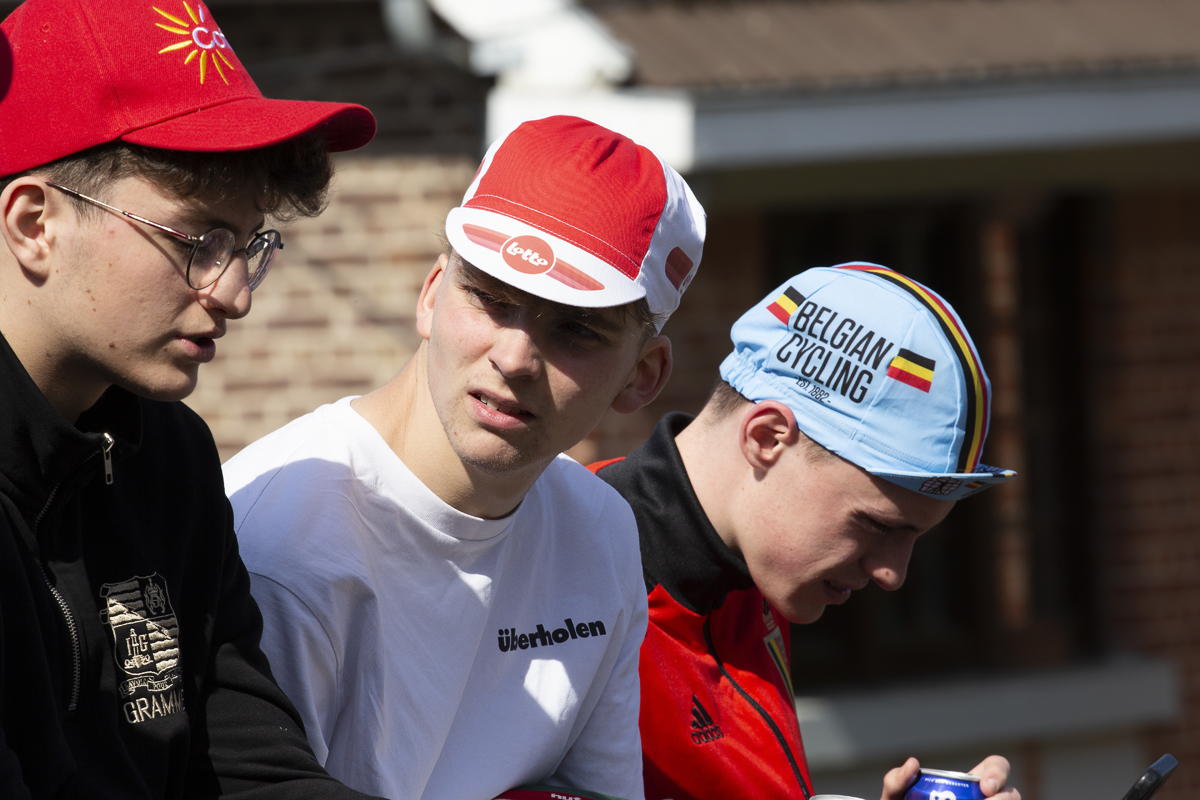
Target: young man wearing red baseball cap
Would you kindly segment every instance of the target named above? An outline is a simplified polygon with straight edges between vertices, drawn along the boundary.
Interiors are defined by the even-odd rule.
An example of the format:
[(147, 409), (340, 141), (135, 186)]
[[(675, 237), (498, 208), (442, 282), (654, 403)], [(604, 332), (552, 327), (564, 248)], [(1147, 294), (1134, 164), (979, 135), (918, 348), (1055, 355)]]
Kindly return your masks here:
[(420, 349), (393, 381), (367, 395), (325, 406), (248, 447), (225, 466), (239, 537), (268, 626), (263, 647), (304, 719), (310, 742), (328, 770), (353, 787), (395, 798), (487, 800), (516, 785), (540, 782), (641, 800), (637, 660), (647, 618), (634, 518), (617, 494), (561, 452), (583, 439), (609, 408), (628, 414), (654, 399), (671, 372), (670, 342), (658, 333), (696, 271), (703, 243), (704, 213), (679, 175), (647, 149), (600, 126), (573, 117), (553, 117), (521, 125), (490, 148), (462, 203), (446, 219), (449, 247), (426, 277), (415, 310)]
[[(641, 719), (648, 800), (697, 800), (806, 798), (814, 794), (795, 712), (790, 672), (788, 623), (810, 623), (872, 581), (887, 591), (901, 587), (915, 540), (947, 516), (955, 501), (1013, 478), (1016, 473), (980, 464), (990, 409), (990, 384), (967, 330), (951, 307), (931, 290), (891, 269), (872, 264), (853, 263), (801, 272), (767, 295), (737, 321), (731, 332), (735, 350), (723, 361), (714, 393), (696, 418), (677, 412), (664, 417), (649, 440), (628, 456), (590, 467), (630, 502), (638, 522), (651, 621), (641, 653)], [(993, 755), (975, 767), (985, 796), (1019, 800), (1016, 790), (1006, 789), (1008, 761)], [(911, 759), (885, 776), (882, 800), (899, 800), (916, 777), (919, 762)]]
[(0, 455), (0, 797), (174, 798), (253, 792), (256, 797), (360, 797), (330, 778), (311, 755), (294, 708), (273, 681), (258, 643), (261, 622), (234, 536), (215, 447), (204, 423), (182, 405), (231, 320), (244, 316), (281, 240), (266, 218), (318, 213), (330, 175), (328, 152), (361, 146), (374, 134), (373, 117), (359, 106), (265, 100), (203, 3), (187, 0), (150, 5), (117, 0), (27, 0), (0, 25), (12, 57), (11, 83), (0, 104)]

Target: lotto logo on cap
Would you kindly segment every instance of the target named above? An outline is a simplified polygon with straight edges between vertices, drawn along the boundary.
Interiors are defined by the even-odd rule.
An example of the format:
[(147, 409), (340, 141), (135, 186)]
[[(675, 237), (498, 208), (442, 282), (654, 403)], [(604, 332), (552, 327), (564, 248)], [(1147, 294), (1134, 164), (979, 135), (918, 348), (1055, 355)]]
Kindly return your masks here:
[(941, 499), (956, 500), (1016, 476), (1014, 472), (980, 464), (990, 413), (990, 384), (972, 340), (954, 310), (936, 293), (899, 273), (876, 264), (852, 263), (806, 271), (786, 282), (740, 319), (730, 332), (736, 348), (721, 365), (721, 377), (751, 401), (784, 401), (794, 412), (800, 429), (819, 444), (872, 473), (912, 490)]
[(674, 311), (700, 263), (705, 232), (705, 213), (682, 178), (648, 149), (608, 129), (579, 118), (560, 116), (524, 123), (491, 146), (463, 200), (447, 217), (447, 236), (457, 252), (470, 264), (520, 289), (549, 300), (577, 307), (611, 307), (645, 298), (660, 324)]
[(554, 256), (553, 251), (549, 244), (540, 238), (531, 236), (524, 236), (511, 238), (501, 248), (502, 256), (506, 264), (517, 271), (529, 274), (539, 274), (544, 273), (552, 269)]
[(114, 140), (161, 149), (209, 152), (254, 149), (285, 141), (318, 129), (332, 151), (352, 149), (367, 143), (375, 132), (374, 118), (364, 107), (348, 104), (264, 99), (207, 6), (198, 0), (102, 0), (24, 0), (0, 27), (12, 50), (12, 83), (0, 111), (0, 175), (12, 175)]

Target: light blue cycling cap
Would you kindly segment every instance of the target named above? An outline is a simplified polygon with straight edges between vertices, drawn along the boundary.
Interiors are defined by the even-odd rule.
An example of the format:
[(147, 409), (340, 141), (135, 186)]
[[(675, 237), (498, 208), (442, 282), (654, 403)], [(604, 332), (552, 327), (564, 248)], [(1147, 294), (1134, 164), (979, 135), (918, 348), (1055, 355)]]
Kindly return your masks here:
[(721, 378), (753, 402), (781, 401), (794, 411), (799, 428), (815, 442), (873, 474), (908, 489), (944, 500), (958, 500), (1013, 478), (1017, 473), (979, 463), (990, 417), (991, 387), (974, 344), (954, 309), (933, 291), (897, 272), (876, 264), (856, 262), (801, 272), (770, 293), (736, 322), (730, 333), (736, 349), (720, 365)]

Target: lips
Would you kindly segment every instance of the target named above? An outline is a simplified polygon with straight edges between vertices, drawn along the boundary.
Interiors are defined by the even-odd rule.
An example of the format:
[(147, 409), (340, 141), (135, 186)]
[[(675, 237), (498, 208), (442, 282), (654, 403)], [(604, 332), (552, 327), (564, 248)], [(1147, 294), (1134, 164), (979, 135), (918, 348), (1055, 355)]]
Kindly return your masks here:
[(210, 343), (216, 339), (221, 338), (225, 333), (224, 328), (216, 328), (206, 331), (193, 334), (186, 334), (181, 337), (197, 343), (206, 342)]
[(846, 602), (850, 597), (852, 592), (864, 586), (855, 586), (831, 580), (825, 580), (824, 583), (830, 604), (840, 604)]
[(532, 417), (532, 414), (518, 405), (510, 403), (482, 392), (473, 392), (471, 396), (480, 403), (493, 411), (510, 416), (517, 416)]
[(215, 339), (220, 337), (224, 332), (218, 331), (211, 335), (201, 335), (181, 336), (180, 341), (184, 342), (184, 350), (190, 359), (203, 363), (211, 361), (215, 356)]

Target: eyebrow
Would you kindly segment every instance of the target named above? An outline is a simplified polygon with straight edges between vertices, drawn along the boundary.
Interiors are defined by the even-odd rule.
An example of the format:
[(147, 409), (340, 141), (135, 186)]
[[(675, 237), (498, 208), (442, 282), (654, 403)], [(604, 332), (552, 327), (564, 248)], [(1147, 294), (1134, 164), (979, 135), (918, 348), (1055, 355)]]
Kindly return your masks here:
[(573, 320), (598, 329), (606, 333), (615, 333), (621, 331), (623, 327), (621, 320), (613, 318), (614, 315), (608, 315), (597, 313), (606, 309), (587, 309), (575, 307), (568, 314)]
[[(573, 306), (545, 299), (507, 283), (466, 260), (456, 250), (454, 254), (461, 264), (485, 276), (486, 281), (470, 281), (463, 270), (456, 270), (456, 277), (462, 287), (469, 288), (491, 295), (519, 296), (505, 301), (518, 303), (532, 309), (537, 316), (554, 314), (592, 327), (605, 334), (615, 334), (623, 331), (624, 327), (623, 313), (605, 314), (609, 309), (618, 307), (591, 307)], [(492, 281), (496, 283), (495, 289), (487, 283)]]
[(908, 523), (897, 525), (892, 524), (866, 511), (860, 511), (855, 514), (860, 520), (864, 520), (875, 526), (890, 532), (913, 533), (919, 530), (916, 526)]
[[(238, 235), (237, 226), (228, 220), (212, 214), (205, 209), (185, 206), (184, 210), (181, 212), (185, 219), (195, 222), (198, 227), (205, 226), (205, 232), (217, 228), (224, 228)], [(247, 232), (248, 237), (251, 238), (265, 227), (267, 221), (264, 216), (253, 226)]]

